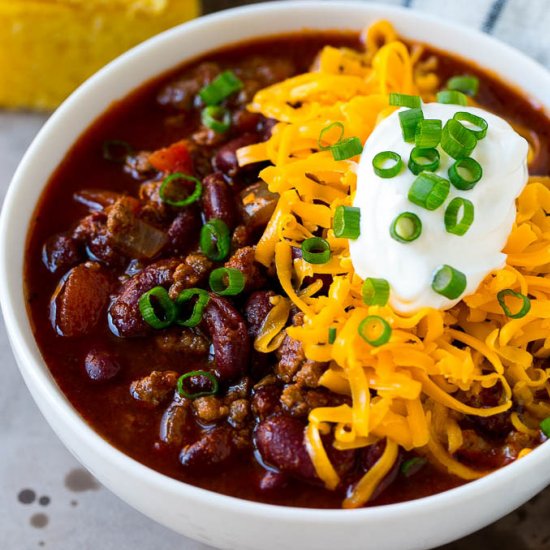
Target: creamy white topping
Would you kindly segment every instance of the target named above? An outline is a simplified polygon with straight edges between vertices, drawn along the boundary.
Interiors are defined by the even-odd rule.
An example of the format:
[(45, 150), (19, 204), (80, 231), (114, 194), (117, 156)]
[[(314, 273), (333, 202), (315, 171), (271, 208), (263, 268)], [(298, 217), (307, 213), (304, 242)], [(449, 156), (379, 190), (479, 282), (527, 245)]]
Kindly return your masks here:
[[(483, 176), (472, 190), (461, 191), (451, 185), (451, 191), (443, 205), (431, 212), (410, 202), (407, 197), (411, 185), (416, 177), (406, 166), (414, 143), (406, 143), (403, 139), (397, 111), (380, 123), (375, 129), (367, 141), (358, 166), (356, 194), (353, 205), (361, 209), (361, 232), (357, 241), (350, 240), (350, 250), (354, 269), (361, 278), (372, 277), (387, 279), (391, 286), (390, 305), (399, 312), (413, 312), (425, 306), (447, 310), (465, 296), (474, 292), (487, 274), (505, 265), (506, 255), (502, 252), (516, 216), (515, 200), (527, 182), (527, 161), (528, 145), (525, 139), (518, 135), (506, 121), (497, 116), (477, 108), (433, 103), (422, 106), (425, 119), (440, 119), (444, 125), (457, 111), (466, 111), (485, 119), (489, 125), (486, 137), (479, 141), (471, 156), (480, 163), (483, 169)], [(465, 235), (459, 236), (446, 232), (444, 220), (445, 207), (456, 196), (466, 198), (474, 204), (475, 218)], [(459, 299), (451, 300), (437, 293), (431, 287), (434, 273), (442, 264), (447, 264), (464, 273), (467, 279), (467, 287)], [(420, 218), (423, 226), (421, 236), (413, 242), (401, 243), (391, 238), (389, 228), (395, 217), (405, 211), (416, 213)], [(375, 175), (372, 163), (373, 157), (383, 151), (394, 151), (401, 156), (404, 166), (397, 176), (386, 179)], [(438, 146), (441, 157), (440, 167), (435, 173), (448, 179), (448, 169), (454, 161)]]

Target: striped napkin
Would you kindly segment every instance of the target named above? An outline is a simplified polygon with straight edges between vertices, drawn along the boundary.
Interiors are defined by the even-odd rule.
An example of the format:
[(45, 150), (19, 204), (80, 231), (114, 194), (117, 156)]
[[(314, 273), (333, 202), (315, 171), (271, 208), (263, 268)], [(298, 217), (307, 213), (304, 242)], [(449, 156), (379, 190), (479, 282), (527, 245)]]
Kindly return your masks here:
[(550, 0), (375, 0), (380, 3), (401, 6), (421, 11), (465, 25), (471, 28), (479, 29), (522, 51), (550, 69)]

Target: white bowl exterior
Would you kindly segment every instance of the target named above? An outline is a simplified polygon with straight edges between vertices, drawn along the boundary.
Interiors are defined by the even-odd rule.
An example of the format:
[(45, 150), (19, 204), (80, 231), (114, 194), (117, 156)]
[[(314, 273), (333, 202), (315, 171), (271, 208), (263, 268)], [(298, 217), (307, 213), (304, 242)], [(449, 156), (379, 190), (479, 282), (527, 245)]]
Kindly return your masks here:
[(106, 486), (124, 500), (148, 516), (180, 533), (221, 548), (245, 550), (314, 549), (408, 550), (429, 548), (463, 536), (495, 520), (526, 501), (550, 482), (550, 445), (544, 445), (519, 461), (483, 479), (441, 494), (407, 503), (357, 510), (312, 510), (262, 505), (216, 494), (175, 481), (134, 461), (108, 444), (83, 421), (58, 388), (42, 359), (33, 337), (25, 307), (22, 276), (26, 235), (35, 206), (47, 181), (72, 144), (109, 105), (149, 79), (189, 59), (220, 46), (248, 38), (304, 29), (360, 29), (380, 18), (390, 19), (400, 34), (461, 55), (498, 74), (525, 91), (537, 103), (550, 111), (550, 73), (518, 52), (478, 33), (405, 10), (364, 3), (342, 1), (326, 2), (317, 1), (267, 4), (233, 10), (199, 19), (167, 32), (134, 49), (109, 65), (79, 88), (51, 117), (28, 150), (13, 179), (6, 197), (0, 222), (0, 295), (6, 325), (15, 356), (26, 383), (44, 416), (67, 447)]

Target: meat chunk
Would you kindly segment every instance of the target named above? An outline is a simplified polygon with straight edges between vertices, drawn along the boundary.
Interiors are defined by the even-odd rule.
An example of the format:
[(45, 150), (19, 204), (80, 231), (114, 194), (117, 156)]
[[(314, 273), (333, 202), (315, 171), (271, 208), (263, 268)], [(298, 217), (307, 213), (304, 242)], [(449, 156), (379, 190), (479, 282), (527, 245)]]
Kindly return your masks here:
[(169, 396), (176, 388), (179, 375), (174, 371), (154, 371), (149, 375), (133, 382), (130, 387), (130, 393), (135, 399), (153, 406), (157, 406)]
[(86, 262), (71, 269), (55, 291), (50, 304), (50, 317), (55, 330), (60, 336), (73, 337), (82, 336), (91, 332), (105, 311), (113, 285), (112, 275), (96, 262)]
[(196, 330), (189, 328), (175, 328), (164, 331), (156, 336), (155, 339), (157, 346), (161, 351), (181, 353), (196, 358), (207, 356), (210, 344), (206, 338)]
[(295, 375), (303, 365), (306, 359), (301, 342), (298, 341), (286, 335), (280, 347), (278, 348), (277, 353), (279, 360), (275, 368), (275, 372), (278, 378), (284, 382), (290, 383)]
[(229, 412), (229, 407), (225, 404), (223, 400), (214, 396), (204, 396), (194, 399), (192, 402), (192, 407), (194, 412), (200, 421), (207, 424), (215, 422), (227, 416)]
[(266, 279), (261, 267), (255, 260), (255, 247), (245, 247), (236, 251), (225, 264), (225, 267), (239, 270), (245, 277), (245, 287), (244, 292), (247, 293), (260, 288), (265, 285)]
[(199, 286), (205, 280), (213, 265), (211, 261), (205, 256), (199, 253), (194, 253), (188, 255), (183, 262), (178, 265), (173, 277), (173, 283), (169, 291), (170, 296), (174, 301), (183, 290)]
[(109, 311), (112, 326), (119, 336), (126, 337), (142, 336), (148, 333), (151, 329), (144, 321), (139, 310), (139, 300), (142, 294), (157, 286), (167, 286), (173, 283), (175, 270), (181, 262), (177, 259), (165, 259), (152, 264), (136, 274), (124, 284), (112, 302)]
[(179, 459), (183, 467), (195, 471), (207, 471), (212, 468), (228, 461), (236, 456), (239, 450), (234, 438), (233, 430), (228, 426), (219, 426), (203, 433), (200, 439), (193, 444), (184, 446), (180, 453)]
[(290, 384), (285, 387), (281, 394), (280, 400), (284, 411), (290, 415), (296, 417), (306, 417), (312, 409), (320, 407), (329, 407), (338, 406), (345, 403), (349, 403), (349, 399), (345, 396), (341, 396), (322, 389), (306, 389), (297, 384)]

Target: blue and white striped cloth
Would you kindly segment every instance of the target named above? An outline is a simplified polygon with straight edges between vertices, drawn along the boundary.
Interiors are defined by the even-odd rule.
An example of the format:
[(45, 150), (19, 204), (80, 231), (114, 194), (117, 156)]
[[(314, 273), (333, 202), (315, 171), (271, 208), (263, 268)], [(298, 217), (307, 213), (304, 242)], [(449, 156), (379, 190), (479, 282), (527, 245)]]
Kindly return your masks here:
[(403, 6), (428, 13), (472, 28), (479, 29), (522, 51), (550, 69), (550, 0), (374, 0), (380, 3), (398, 6)]

